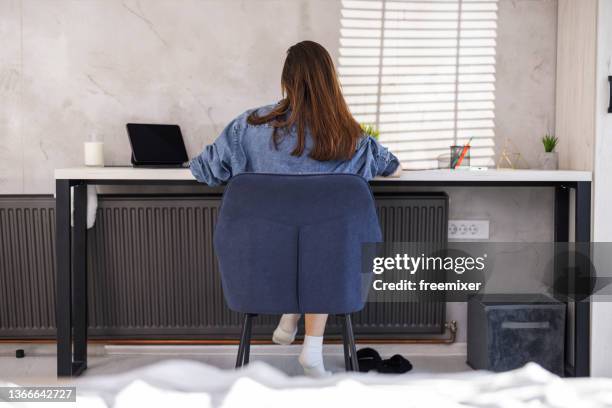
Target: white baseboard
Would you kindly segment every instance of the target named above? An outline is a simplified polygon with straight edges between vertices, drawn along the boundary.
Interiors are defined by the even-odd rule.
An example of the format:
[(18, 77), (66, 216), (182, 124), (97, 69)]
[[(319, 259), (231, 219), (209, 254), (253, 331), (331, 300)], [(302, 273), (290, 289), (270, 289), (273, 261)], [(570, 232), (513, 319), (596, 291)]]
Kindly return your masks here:
[[(237, 345), (109, 345), (95, 344), (88, 347), (89, 356), (120, 355), (151, 355), (164, 356), (211, 355), (222, 355), (235, 356)], [(372, 347), (382, 355), (386, 356), (396, 354), (407, 356), (466, 356), (467, 343), (441, 344), (367, 344), (359, 343), (356, 348)], [(8, 344), (0, 344), (0, 357), (14, 357), (16, 349), (23, 349), (27, 356), (54, 356), (56, 352), (56, 344), (10, 343)], [(261, 355), (296, 356), (301, 352), (301, 345), (282, 346), (278, 345), (252, 345), (250, 354)], [(330, 355), (343, 355), (342, 345), (332, 345), (324, 345), (324, 353)]]

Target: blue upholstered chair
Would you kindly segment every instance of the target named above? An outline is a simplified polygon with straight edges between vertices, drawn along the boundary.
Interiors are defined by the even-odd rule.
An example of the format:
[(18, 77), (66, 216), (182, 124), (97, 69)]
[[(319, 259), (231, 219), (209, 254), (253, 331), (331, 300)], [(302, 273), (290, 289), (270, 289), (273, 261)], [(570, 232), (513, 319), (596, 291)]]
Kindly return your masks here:
[(348, 174), (292, 175), (245, 173), (232, 178), (226, 187), (214, 236), (214, 246), (218, 258), (224, 295), (229, 308), (244, 315), (236, 368), (248, 363), (252, 320), (258, 314), (309, 313), (326, 313), (344, 316), (344, 351), (347, 370), (358, 370), (354, 338), (350, 314), (363, 309), (371, 276), (362, 272), (362, 243), (381, 242), (381, 234), (372, 194), (368, 184), (362, 177)]

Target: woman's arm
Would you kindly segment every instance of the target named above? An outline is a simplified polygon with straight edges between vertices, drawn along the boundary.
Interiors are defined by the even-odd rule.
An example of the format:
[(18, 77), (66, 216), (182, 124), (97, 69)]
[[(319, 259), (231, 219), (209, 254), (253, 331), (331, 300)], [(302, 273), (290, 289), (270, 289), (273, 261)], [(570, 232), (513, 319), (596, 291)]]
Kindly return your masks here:
[(400, 161), (395, 171), (391, 174), (385, 177), (395, 178), (397, 178), (401, 177), (403, 171), (403, 167), (402, 166)]
[(243, 155), (241, 151), (241, 146), (238, 139), (240, 130), (238, 120), (234, 120), (226, 127), (218, 137), (213, 144), (206, 146), (202, 152), (190, 161), (190, 169), (195, 178), (200, 182), (211, 186), (215, 186), (227, 181), (234, 175), (242, 171), (244, 164)]
[(377, 161), (378, 167), (377, 175), (385, 177), (398, 177), (401, 175), (402, 169), (399, 159), (384, 146), (380, 144), (376, 139), (372, 139), (376, 146)]

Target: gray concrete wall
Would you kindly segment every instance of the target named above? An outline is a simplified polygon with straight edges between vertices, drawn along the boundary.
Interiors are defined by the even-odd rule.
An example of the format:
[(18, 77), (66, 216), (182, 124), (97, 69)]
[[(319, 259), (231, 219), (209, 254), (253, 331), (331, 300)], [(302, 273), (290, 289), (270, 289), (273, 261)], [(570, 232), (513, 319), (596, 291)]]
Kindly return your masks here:
[[(207, 143), (211, 142), (230, 119), (247, 108), (272, 102), (279, 98), (279, 78), (284, 52), (290, 44), (307, 38), (322, 42), (337, 58), (338, 54), (342, 3), (338, 0), (52, 0), (0, 0), (0, 156), (0, 193), (47, 193), (52, 191), (52, 170), (57, 167), (82, 164), (82, 144), (92, 132), (104, 140), (107, 163), (116, 165), (128, 163), (129, 147), (123, 124), (129, 121), (180, 122), (185, 134), (189, 152), (193, 156)], [(557, 0), (500, 0), (498, 4), (497, 70), (495, 88), (495, 119), (496, 149), (500, 149), (506, 137), (511, 138), (531, 165), (535, 166), (541, 135), (554, 126), (556, 23)]]
[[(195, 155), (207, 143), (211, 142), (230, 119), (247, 108), (272, 102), (279, 98), (279, 78), (284, 52), (289, 45), (303, 39), (319, 40), (337, 59), (339, 44), (341, 1), (331, 0), (0, 0), (0, 194), (40, 194), (53, 192), (53, 168), (82, 164), (82, 144), (93, 133), (105, 141), (106, 163), (117, 165), (128, 164), (130, 151), (123, 124), (132, 121), (179, 123), (183, 130), (190, 155)], [(498, 19), (495, 129), (497, 150), (510, 137), (533, 167), (541, 146), (539, 138), (554, 125), (555, 100), (556, 0), (499, 0)], [(552, 192), (526, 188), (503, 192), (494, 189), (472, 190), (459, 189), (451, 191), (451, 218), (490, 218), (492, 241), (543, 241), (552, 239)], [(465, 327), (464, 308), (451, 308), (451, 312), (460, 317), (461, 326)], [(465, 339), (463, 330), (458, 339)]]
[(104, 140), (106, 161), (110, 165), (129, 164), (130, 150), (124, 127), (126, 122), (179, 123), (183, 129), (189, 153), (194, 156), (206, 143), (211, 142), (230, 119), (246, 109), (278, 100), (282, 62), (287, 46), (305, 37), (322, 43), (332, 51), (338, 48), (339, 18), (339, 2), (326, 0), (149, 0), (145, 1), (125, 0), (0, 0), (0, 73), (0, 193), (48, 193), (52, 191), (53, 168), (80, 165), (83, 161), (82, 145), (93, 132)]

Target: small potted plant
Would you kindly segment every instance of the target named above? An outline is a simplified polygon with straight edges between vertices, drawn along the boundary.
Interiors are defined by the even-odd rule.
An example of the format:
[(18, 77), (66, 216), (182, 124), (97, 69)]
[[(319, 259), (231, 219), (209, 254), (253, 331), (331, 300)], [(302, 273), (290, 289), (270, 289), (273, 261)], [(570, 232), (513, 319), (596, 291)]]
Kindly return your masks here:
[(540, 168), (544, 170), (558, 170), (558, 153), (554, 151), (558, 143), (558, 137), (548, 134), (542, 138), (542, 142), (544, 146), (544, 152), (540, 153), (538, 158), (539, 160)]
[(365, 134), (372, 137), (376, 140), (380, 139), (379, 138), (380, 132), (371, 125), (369, 124), (360, 124), (361, 128), (364, 134)]

